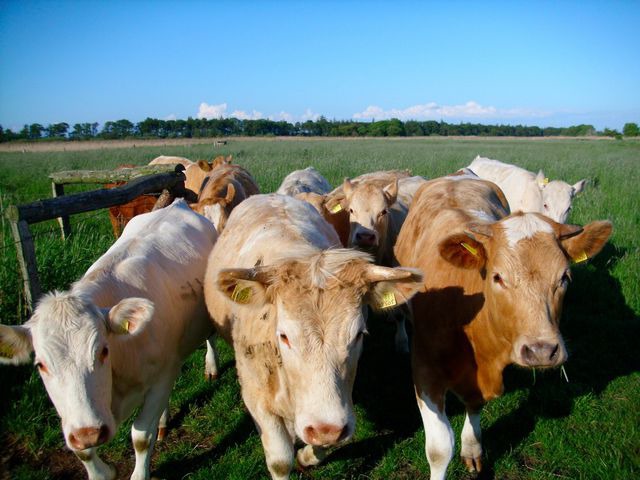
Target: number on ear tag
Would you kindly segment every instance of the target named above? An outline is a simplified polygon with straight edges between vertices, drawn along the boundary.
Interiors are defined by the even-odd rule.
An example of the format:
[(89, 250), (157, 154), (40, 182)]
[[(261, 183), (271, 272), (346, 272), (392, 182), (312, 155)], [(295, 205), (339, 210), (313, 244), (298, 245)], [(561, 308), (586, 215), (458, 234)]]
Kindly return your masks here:
[(381, 308), (383, 309), (393, 307), (393, 306), (397, 305), (397, 300), (396, 302), (395, 294), (391, 291), (387, 292), (385, 292), (382, 296), (380, 307)]

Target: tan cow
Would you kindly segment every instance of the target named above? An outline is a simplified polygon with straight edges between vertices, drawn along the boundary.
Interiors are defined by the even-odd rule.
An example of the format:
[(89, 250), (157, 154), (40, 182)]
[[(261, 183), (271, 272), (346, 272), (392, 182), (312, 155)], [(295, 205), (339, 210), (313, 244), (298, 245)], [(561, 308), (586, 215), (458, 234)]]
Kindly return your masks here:
[(339, 240), (335, 232), (310, 204), (288, 196), (273, 194), (253, 196), (241, 203), (232, 213), (209, 259), (205, 280), (205, 297), (209, 311), (220, 334), (233, 345), (243, 398), (259, 430), (270, 474), (275, 479), (287, 479), (294, 459), (294, 442), (297, 437), (307, 445), (296, 453), (300, 466), (316, 465), (324, 456), (324, 448), (346, 440), (353, 435), (355, 424), (351, 394), (366, 325), (363, 316), (363, 304), (367, 303), (379, 308), (401, 304), (413, 295), (421, 282), (421, 274), (415, 269), (386, 268), (371, 264), (370, 255), (351, 249), (338, 249)]
[(203, 182), (211, 171), (219, 166), (231, 164), (232, 156), (226, 156), (228, 157), (221, 156), (217, 156), (211, 163), (204, 160), (199, 160), (191, 165), (187, 166), (184, 173), (186, 178), (185, 183), (185, 188), (191, 190), (198, 196), (203, 185)]
[(194, 163), (192, 161), (186, 158), (177, 156), (168, 156), (162, 155), (155, 158), (149, 162), (149, 165), (162, 165), (167, 164), (171, 165), (175, 164), (179, 164), (184, 165), (185, 169)]
[(426, 439), (426, 454), (431, 468), (431, 479), (443, 479), (454, 450), (454, 435), (445, 413), (445, 393), (451, 391), (464, 401), (467, 411), (461, 438), (461, 456), (470, 471), (481, 471), (480, 409), (485, 402), (502, 394), (503, 388), (502, 371), (509, 363), (532, 368), (556, 367), (568, 358), (559, 327), (563, 298), (571, 278), (570, 265), (572, 261), (582, 261), (597, 255), (610, 236), (612, 227), (609, 221), (594, 222), (584, 227), (560, 224), (537, 213), (508, 214), (508, 207), (500, 189), (491, 182), (459, 176), (441, 178), (429, 182), (418, 191), (395, 247), (396, 257), (402, 266), (421, 268), (426, 274), (424, 290), (413, 298), (414, 332), (412, 350), (413, 375), (417, 400), (424, 424)]

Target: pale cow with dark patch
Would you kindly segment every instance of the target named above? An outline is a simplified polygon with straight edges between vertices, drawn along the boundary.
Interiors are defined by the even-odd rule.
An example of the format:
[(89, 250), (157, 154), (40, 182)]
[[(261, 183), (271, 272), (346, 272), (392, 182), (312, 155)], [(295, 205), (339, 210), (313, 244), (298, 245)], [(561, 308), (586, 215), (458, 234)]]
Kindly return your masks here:
[(412, 299), (414, 332), (412, 350), (412, 363), (416, 397), (425, 428), (426, 452), (431, 471), (431, 479), (444, 479), (454, 451), (454, 436), (445, 412), (446, 391), (454, 392), (466, 405), (466, 416), (462, 433), (461, 456), (470, 471), (480, 471), (482, 466), (480, 411), (485, 402), (500, 395), (503, 390), (502, 371), (509, 363), (531, 368), (547, 368), (561, 365), (568, 356), (559, 328), (563, 299), (571, 278), (570, 264), (594, 257), (603, 247), (613, 230), (609, 221), (593, 222), (584, 227), (560, 224), (537, 213), (508, 213), (508, 206), (499, 188), (493, 183), (463, 175), (437, 179), (429, 182), (418, 191), (395, 247), (396, 258), (402, 266), (420, 268), (425, 272), (424, 290)]
[(421, 274), (415, 269), (388, 268), (372, 265), (370, 255), (350, 249), (340, 249), (337, 234), (310, 204), (291, 197), (273, 194), (251, 196), (234, 210), (209, 260), (205, 281), (205, 295), (208, 308), (219, 333), (233, 344), (243, 399), (257, 425), (265, 452), (267, 466), (273, 479), (287, 479), (293, 463), (295, 439), (301, 439), (306, 445), (296, 453), (299, 466), (315, 465), (325, 456), (325, 448), (347, 440), (353, 435), (355, 424), (351, 393), (366, 327), (363, 311), (364, 302), (379, 308), (393, 307), (407, 301), (421, 283)]

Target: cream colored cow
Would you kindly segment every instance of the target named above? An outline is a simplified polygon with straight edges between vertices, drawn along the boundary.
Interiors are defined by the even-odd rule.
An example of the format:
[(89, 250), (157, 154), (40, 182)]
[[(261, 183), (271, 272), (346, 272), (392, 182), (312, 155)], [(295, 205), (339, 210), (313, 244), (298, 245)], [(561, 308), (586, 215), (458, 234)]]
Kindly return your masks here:
[(296, 453), (300, 466), (316, 465), (323, 458), (325, 447), (348, 440), (354, 432), (355, 422), (351, 394), (366, 325), (363, 315), (363, 304), (367, 303), (378, 308), (403, 304), (415, 293), (422, 277), (418, 270), (381, 267), (372, 264), (370, 255), (355, 250), (338, 248), (339, 240), (334, 230), (311, 205), (292, 197), (273, 194), (251, 196), (234, 209), (209, 259), (205, 281), (205, 297), (209, 311), (220, 334), (233, 345), (243, 398), (259, 429), (269, 471), (274, 479), (288, 479), (294, 457), (294, 443), (297, 437), (307, 445)]
[(170, 165), (175, 164), (179, 164), (184, 165), (185, 169), (194, 163), (192, 161), (184, 157), (174, 156), (168, 156), (162, 155), (155, 158), (149, 162), (149, 165), (162, 165), (166, 164)]

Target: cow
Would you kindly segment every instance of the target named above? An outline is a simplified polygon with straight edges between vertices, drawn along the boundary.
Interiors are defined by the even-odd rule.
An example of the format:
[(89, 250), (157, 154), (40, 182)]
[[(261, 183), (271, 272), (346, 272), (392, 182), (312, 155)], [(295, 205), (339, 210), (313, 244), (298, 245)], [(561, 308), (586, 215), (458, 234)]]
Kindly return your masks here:
[[(129, 221), (135, 216), (152, 211), (156, 203), (157, 198), (152, 195), (142, 195), (124, 204), (109, 207), (109, 218), (112, 225), (113, 232), (116, 239), (121, 235), (122, 231)], [(114, 183), (105, 184), (103, 188), (114, 188), (125, 184), (127, 182), (118, 182)], [(117, 167), (116, 170), (131, 168), (136, 166), (132, 164), (125, 164)]]
[(311, 192), (294, 194), (295, 198), (305, 201), (311, 204), (335, 230), (338, 235), (341, 245), (347, 248), (349, 241), (350, 227), (348, 211), (341, 208), (341, 207), (334, 212), (327, 206), (328, 194), (320, 194)]
[(363, 315), (364, 302), (379, 308), (391, 307), (404, 303), (414, 294), (423, 277), (418, 270), (375, 266), (368, 254), (352, 249), (339, 248), (339, 239), (331, 227), (310, 204), (288, 196), (272, 194), (251, 196), (234, 209), (209, 259), (205, 280), (205, 299), (218, 333), (233, 346), (243, 399), (257, 426), (265, 453), (267, 467), (273, 479), (288, 479), (294, 459), (294, 442), (297, 437), (307, 445), (297, 451), (296, 459), (301, 467), (315, 465), (324, 457), (325, 448), (347, 440), (353, 435), (355, 424), (351, 394), (366, 325)]
[(307, 167), (306, 169), (296, 170), (287, 175), (276, 192), (278, 194), (294, 196), (301, 193), (314, 193), (322, 195), (330, 192), (332, 188), (328, 181), (313, 167)]
[(572, 185), (560, 180), (549, 181), (541, 170), (536, 174), (516, 166), (487, 158), (477, 156), (468, 167), (481, 178), (496, 183), (503, 191), (509, 203), (511, 211), (535, 212), (540, 213), (559, 223), (566, 223), (570, 211), (573, 198), (583, 190), (586, 184), (586, 178)]
[(226, 157), (219, 155), (211, 163), (204, 160), (199, 160), (186, 168), (184, 173), (186, 178), (185, 183), (185, 188), (194, 192), (196, 196), (200, 193), (204, 181), (211, 171), (219, 166), (231, 164), (232, 158), (230, 155)]
[(179, 164), (184, 165), (185, 169), (194, 163), (192, 161), (186, 158), (177, 156), (168, 156), (162, 155), (155, 158), (149, 162), (149, 165), (163, 165), (167, 164), (172, 165)]
[(549, 368), (561, 365), (568, 356), (559, 328), (563, 298), (571, 278), (570, 264), (593, 257), (600, 251), (611, 234), (612, 226), (609, 221), (595, 221), (583, 227), (558, 223), (540, 214), (518, 212), (511, 214), (499, 188), (491, 182), (460, 176), (439, 178), (428, 182), (417, 193), (395, 246), (395, 255), (401, 266), (422, 269), (425, 273), (424, 289), (412, 299), (413, 320), (412, 365), (415, 393), (425, 429), (426, 442), (425, 449), (433, 480), (444, 478), (454, 450), (454, 436), (445, 412), (445, 395), (448, 390), (455, 393), (465, 405), (466, 415), (461, 437), (461, 456), (470, 472), (482, 470), (480, 411), (483, 405), (503, 392), (503, 369), (510, 364), (531, 368)]
[[(377, 264), (391, 267), (396, 264), (393, 254), (393, 246), (408, 211), (408, 204), (399, 200), (400, 192), (400, 180), (406, 189), (402, 194), (409, 202), (415, 190), (423, 181), (409, 176), (409, 172), (400, 170), (368, 173), (352, 180), (346, 179), (341, 187), (341, 192), (337, 189), (329, 194), (326, 206), (331, 213), (338, 214), (343, 211), (348, 211), (350, 225), (347, 246), (361, 249), (373, 254)], [(405, 325), (405, 318), (409, 313), (395, 312), (393, 316), (396, 323), (395, 345), (398, 352), (408, 353), (409, 343)]]
[[(257, 183), (248, 171), (237, 165), (223, 164), (212, 170), (204, 180), (204, 185), (198, 197), (198, 202), (189, 205), (193, 210), (201, 214), (211, 221), (219, 234), (223, 231), (231, 211), (249, 196), (260, 193)], [(214, 380), (218, 377), (218, 356), (215, 347), (215, 334), (211, 334), (206, 343), (207, 349), (205, 364), (205, 379)]]
[(170, 392), (184, 359), (204, 341), (212, 330), (203, 295), (203, 283), (207, 259), (218, 235), (211, 223), (191, 210), (183, 200), (176, 200), (170, 207), (135, 217), (128, 225), (121, 236), (68, 291), (48, 293), (39, 302), (32, 317), (22, 326), (0, 326), (0, 363), (15, 365), (30, 362), (31, 352), (35, 352), (35, 363), (49, 396), (61, 418), (62, 430), (66, 444), (82, 462), (90, 479), (112, 479), (116, 477), (115, 469), (102, 461), (97, 454), (97, 447), (113, 438), (120, 424), (140, 406), (131, 431), (136, 460), (131, 479), (149, 479), (150, 462), (159, 420), (168, 403)]

